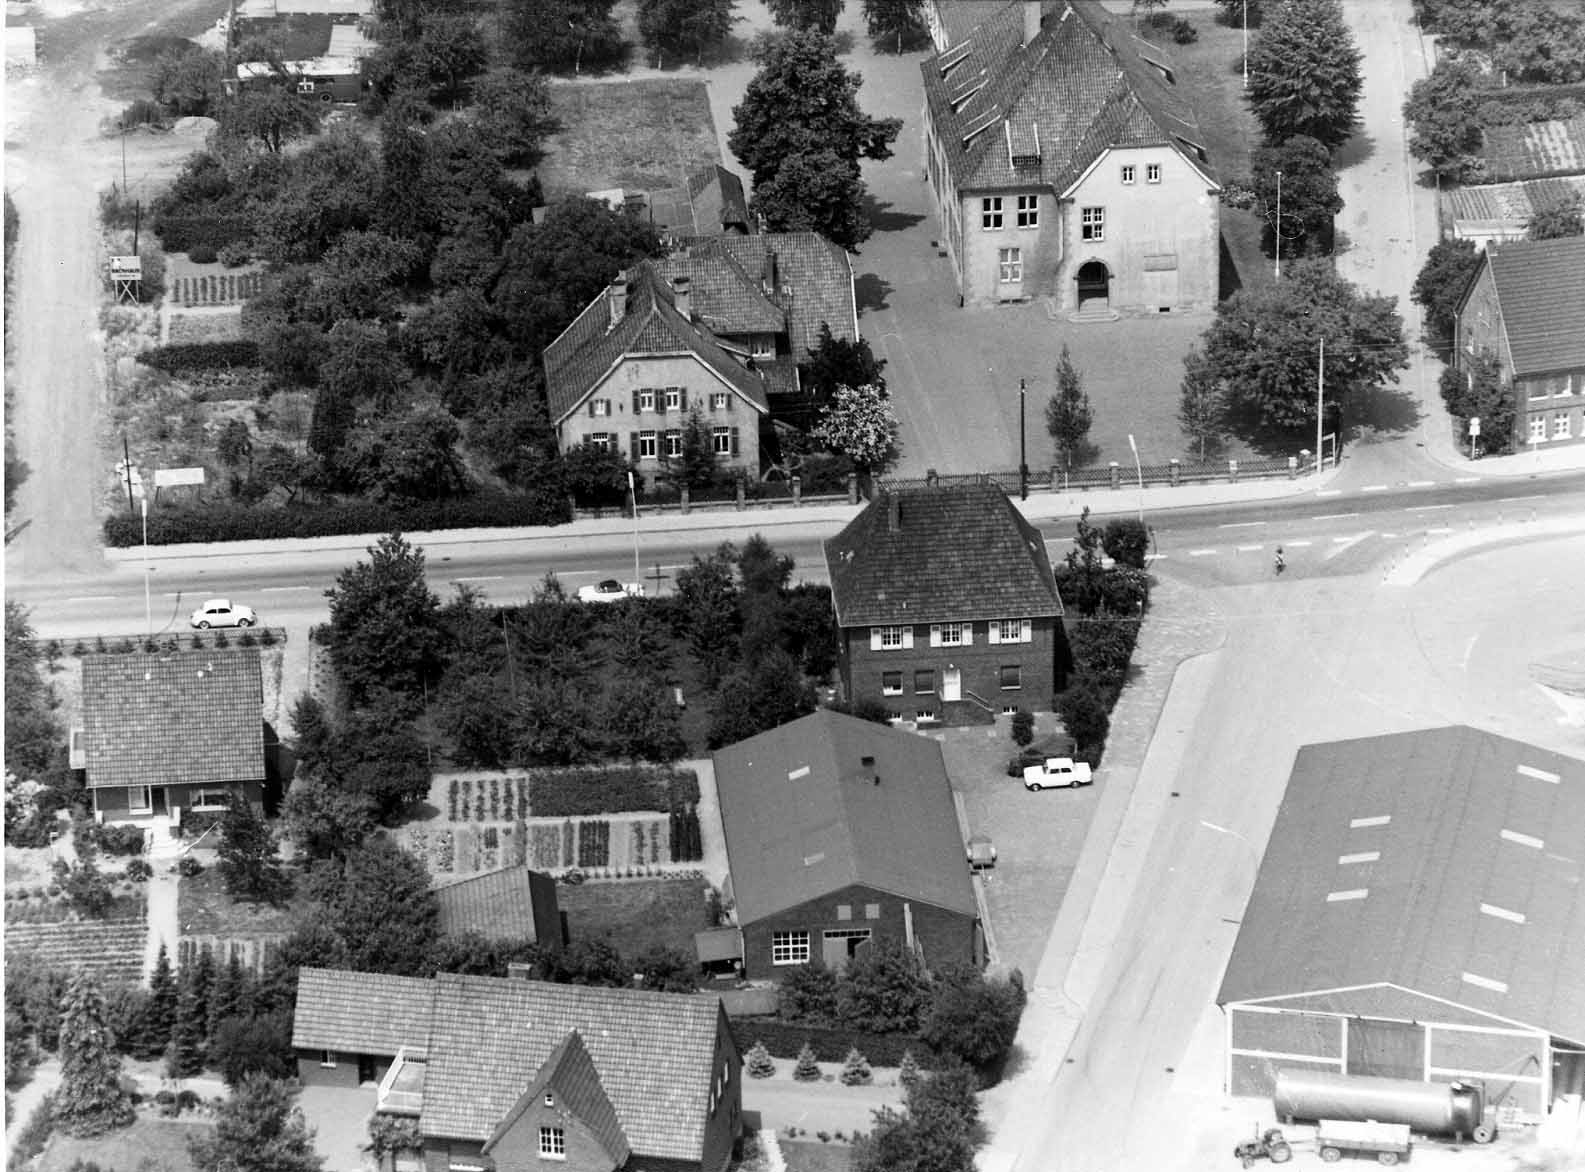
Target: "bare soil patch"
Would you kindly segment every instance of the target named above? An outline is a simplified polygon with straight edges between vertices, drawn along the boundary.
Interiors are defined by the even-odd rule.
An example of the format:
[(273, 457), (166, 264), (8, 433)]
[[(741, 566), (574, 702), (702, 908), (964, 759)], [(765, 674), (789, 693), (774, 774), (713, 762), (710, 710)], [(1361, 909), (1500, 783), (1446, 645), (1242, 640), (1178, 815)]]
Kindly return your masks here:
[(719, 161), (716, 132), (704, 81), (669, 79), (657, 80), (552, 84), (549, 94), (564, 130), (550, 141), (540, 175), (546, 198), (617, 188), (647, 190), (680, 185), (690, 170)]
[(566, 916), (572, 940), (606, 939), (625, 956), (635, 956), (657, 945), (691, 950), (693, 933), (711, 927), (707, 899), (710, 887), (704, 879), (644, 880), (597, 882), (557, 886), (559, 906)]
[(308, 901), (300, 895), (281, 907), (232, 900), (225, 892), (223, 882), (216, 868), (208, 867), (199, 875), (178, 880), (178, 919), (183, 936), (204, 936), (209, 935), (241, 938), (289, 933), (302, 918)]

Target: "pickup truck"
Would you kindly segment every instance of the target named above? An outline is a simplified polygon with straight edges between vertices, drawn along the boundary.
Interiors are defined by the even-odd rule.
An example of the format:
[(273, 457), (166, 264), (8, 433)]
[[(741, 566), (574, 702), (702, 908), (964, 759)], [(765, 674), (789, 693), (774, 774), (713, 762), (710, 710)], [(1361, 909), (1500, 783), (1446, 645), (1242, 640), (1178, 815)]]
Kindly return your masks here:
[(1089, 785), (1093, 779), (1090, 765), (1086, 762), (1073, 760), (1065, 757), (1049, 758), (1041, 764), (1029, 765), (1023, 773), (1025, 787), (1032, 791), (1043, 789)]
[(642, 583), (623, 583), (614, 579), (606, 579), (596, 584), (579, 587), (577, 597), (580, 602), (607, 603), (617, 602), (629, 597), (642, 598), (645, 594), (645, 589)]

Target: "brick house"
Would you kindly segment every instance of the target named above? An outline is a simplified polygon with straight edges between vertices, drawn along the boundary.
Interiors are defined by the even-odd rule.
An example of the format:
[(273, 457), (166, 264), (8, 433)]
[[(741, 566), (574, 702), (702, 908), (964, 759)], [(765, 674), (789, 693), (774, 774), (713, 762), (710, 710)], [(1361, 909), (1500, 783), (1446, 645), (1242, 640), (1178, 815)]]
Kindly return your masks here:
[[(1511, 441), (1515, 449), (1585, 442), (1585, 237), (1519, 242), (1489, 246), (1458, 305), (1454, 339), (1454, 365), (1472, 379), (1471, 363), (1478, 354), (1496, 358), (1502, 380), (1513, 388), (1516, 412)], [(1499, 450), (1505, 438), (1482, 434), (1482, 444), (1489, 450)]]
[(774, 979), (792, 966), (819, 962), (836, 969), (876, 940), (891, 939), (916, 952), (927, 966), (982, 960), (983, 939), (956, 811), (938, 742), (825, 709), (715, 752), (714, 765), (728, 856), (729, 883), (742, 940), (744, 975), (750, 979)]
[(1160, 47), (1136, 36), (1130, 19), (1109, 14), (1096, 0), (1011, 0), (986, 17), (986, 5), (963, 9), (984, 20), (971, 30), (952, 32), (954, 4), (937, 3), (928, 13), (936, 43), (949, 46), (923, 62), (925, 166), (962, 303), (979, 305), (1049, 297), (1059, 310), (1109, 317), (1116, 310), (1153, 313), (1215, 306), (1219, 279), (1219, 185), (1209, 164), (1192, 108), (1177, 87), (1175, 69)]
[(474, 933), (489, 939), (526, 940), (550, 947), (561, 947), (564, 936), (555, 883), (550, 876), (521, 864), (454, 880), (435, 887), (441, 933), (451, 935)]
[(551, 1162), (583, 1172), (718, 1172), (729, 1163), (741, 1132), (741, 1060), (719, 997), (578, 986), (443, 973), (430, 980), (302, 969), (292, 1038), (304, 1086), (331, 1084), (317, 1054), (334, 1043), (356, 1054), (399, 1047), (379, 1072), (377, 1113), (417, 1119), (424, 1172), (526, 1172)]
[(275, 738), (264, 722), (261, 659), (257, 648), (208, 649), (92, 655), (83, 658), (82, 680), (81, 758), (94, 811), (104, 822), (175, 826), (185, 812), (222, 810), (235, 800), (244, 800), (262, 808), (267, 775), (266, 742)]
[(825, 541), (825, 558), (840, 635), (838, 666), (842, 694), (850, 700), (877, 700), (898, 720), (950, 724), (984, 723), (1014, 709), (1045, 710), (1064, 686), (1070, 662), (1061, 601), (1043, 539), (998, 486), (972, 485), (882, 491), (836, 536)]

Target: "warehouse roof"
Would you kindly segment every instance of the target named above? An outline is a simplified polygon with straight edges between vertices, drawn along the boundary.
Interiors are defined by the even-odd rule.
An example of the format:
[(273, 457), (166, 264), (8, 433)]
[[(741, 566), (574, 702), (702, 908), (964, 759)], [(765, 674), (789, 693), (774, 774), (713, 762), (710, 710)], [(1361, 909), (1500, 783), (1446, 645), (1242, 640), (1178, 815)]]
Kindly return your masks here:
[(1336, 1011), (1389, 1016), (1405, 991), (1450, 1002), (1448, 1014), (1472, 1009), (1585, 1043), (1585, 827), (1585, 762), (1465, 726), (1306, 746), (1299, 752), (1220, 991), (1219, 1004), (1280, 999), (1296, 1008), (1320, 998)]

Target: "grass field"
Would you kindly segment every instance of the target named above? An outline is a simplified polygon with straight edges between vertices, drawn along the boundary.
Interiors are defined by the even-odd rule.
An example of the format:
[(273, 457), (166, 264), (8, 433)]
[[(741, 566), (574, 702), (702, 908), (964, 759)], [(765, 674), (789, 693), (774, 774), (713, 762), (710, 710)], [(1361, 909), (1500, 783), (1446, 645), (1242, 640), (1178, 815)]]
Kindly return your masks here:
[(852, 1167), (852, 1147), (846, 1144), (822, 1143), (818, 1141), (792, 1140), (781, 1138), (779, 1144), (788, 1172), (849, 1172)]
[(162, 1172), (190, 1172), (196, 1167), (190, 1155), (188, 1140), (213, 1132), (212, 1124), (202, 1120), (145, 1118), (137, 1119), (130, 1127), (97, 1138), (81, 1139), (57, 1134), (51, 1140), (47, 1151), (38, 1164), (38, 1172), (66, 1172), (80, 1161), (95, 1163), (107, 1172), (145, 1168), (158, 1169)]
[(539, 171), (546, 198), (614, 188), (646, 190), (679, 185), (690, 170), (719, 160), (715, 129), (704, 82), (666, 79), (635, 82), (553, 83), (550, 90), (554, 110), (564, 129), (549, 142), (547, 157)]
[(196, 936), (215, 935), (238, 937), (290, 932), (303, 909), (290, 904), (279, 908), (233, 900), (225, 893), (223, 883), (216, 867), (211, 866), (196, 877), (180, 879), (178, 891), (178, 915), (183, 934)]
[(560, 907), (566, 916), (571, 940), (605, 939), (625, 956), (634, 956), (656, 945), (691, 950), (693, 933), (710, 927), (706, 902), (707, 882), (696, 880), (641, 880), (560, 885), (557, 890)]

